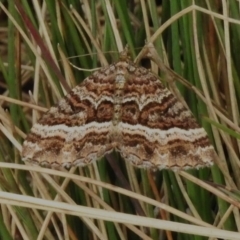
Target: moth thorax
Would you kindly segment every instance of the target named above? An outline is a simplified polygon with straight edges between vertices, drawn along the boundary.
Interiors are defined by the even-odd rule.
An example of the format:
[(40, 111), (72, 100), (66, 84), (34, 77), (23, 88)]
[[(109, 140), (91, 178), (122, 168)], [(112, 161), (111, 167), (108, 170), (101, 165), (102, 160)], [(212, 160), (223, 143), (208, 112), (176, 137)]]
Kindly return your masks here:
[(115, 91), (113, 99), (114, 108), (113, 117), (112, 121), (114, 126), (116, 126), (121, 120), (121, 112), (123, 97), (123, 91), (126, 80), (124, 74), (120, 73), (116, 75), (115, 84)]

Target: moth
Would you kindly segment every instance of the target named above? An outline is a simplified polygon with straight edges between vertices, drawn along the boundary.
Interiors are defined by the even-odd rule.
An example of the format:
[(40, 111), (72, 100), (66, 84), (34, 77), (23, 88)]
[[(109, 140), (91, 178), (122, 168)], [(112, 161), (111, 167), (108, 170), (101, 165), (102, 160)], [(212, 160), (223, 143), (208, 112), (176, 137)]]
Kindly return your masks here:
[(95, 72), (74, 88), (54, 106), (49, 109), (33, 127), (23, 143), (22, 160), (41, 165), (66, 167), (75, 166), (84, 166), (93, 162), (114, 150), (118, 152), (127, 161), (137, 167), (160, 169), (181, 169), (205, 167), (213, 164), (215, 152), (204, 129), (200, 127), (190, 111), (163, 85), (157, 76), (145, 68), (136, 66), (123, 51), (120, 55), (119, 61)]

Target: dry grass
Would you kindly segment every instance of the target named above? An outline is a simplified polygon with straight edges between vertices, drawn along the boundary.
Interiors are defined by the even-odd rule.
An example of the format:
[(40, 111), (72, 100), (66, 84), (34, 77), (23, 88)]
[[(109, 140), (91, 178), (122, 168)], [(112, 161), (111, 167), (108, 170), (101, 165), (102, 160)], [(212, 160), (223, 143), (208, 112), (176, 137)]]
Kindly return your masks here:
[[(8, 1), (8, 8), (0, 2), (2, 22), (0, 67), (1, 71), (0, 122), (1, 137), (0, 152), (0, 201), (1, 205), (0, 224), (0, 236), (4, 239), (151, 239), (240, 239), (239, 191), (240, 181), (239, 141), (240, 137), (239, 117), (240, 89), (239, 51), (240, 23), (239, 2), (234, 0), (228, 1), (202, 1), (197, 5), (183, 1), (163, 1), (163, 6), (155, 6), (153, 1), (135, 1), (131, 6), (119, 1), (82, 1), (82, 4), (71, 0), (72, 6), (67, 5), (65, 1), (43, 1), (41, 6), (36, 0), (29, 6), (18, 1)], [(149, 44), (153, 43), (157, 51), (155, 58), (161, 57), (166, 67), (161, 68), (164, 73), (164, 80), (175, 80), (169, 84), (175, 91), (179, 91), (194, 114), (207, 131), (219, 157), (212, 168), (183, 172), (159, 171), (152, 173), (134, 168), (116, 157), (113, 164), (117, 171), (113, 171), (109, 163), (105, 159), (87, 167), (60, 171), (25, 165), (20, 159), (21, 144), (30, 127), (44, 111), (89, 74), (88, 70), (94, 69), (117, 60), (118, 54), (128, 43), (132, 57), (143, 56), (145, 41)], [(151, 67), (154, 72), (159, 73), (159, 64), (151, 62)], [(76, 69), (73, 65), (81, 68)]]

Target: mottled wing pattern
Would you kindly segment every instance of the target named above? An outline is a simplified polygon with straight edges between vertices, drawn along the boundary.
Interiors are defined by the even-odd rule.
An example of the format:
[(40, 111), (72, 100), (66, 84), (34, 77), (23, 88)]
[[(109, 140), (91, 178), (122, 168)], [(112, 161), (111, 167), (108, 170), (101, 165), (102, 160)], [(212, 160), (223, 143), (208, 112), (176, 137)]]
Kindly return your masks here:
[(114, 142), (110, 139), (112, 128), (113, 96), (115, 92), (115, 71), (114, 66), (103, 68), (96, 72), (86, 79), (79, 85), (72, 89), (70, 93), (60, 100), (58, 104), (52, 107), (32, 128), (23, 144), (22, 156), (23, 160), (33, 162), (37, 164), (57, 166), (85, 165), (101, 157), (106, 153), (113, 150), (113, 146)]
[(168, 89), (164, 87), (158, 78), (145, 68), (137, 67), (122, 54), (119, 62), (101, 69), (86, 79), (57, 104), (49, 110), (31, 130), (23, 145), (22, 159), (40, 164), (68, 166), (77, 165), (83, 166), (102, 157), (113, 150), (119, 151), (122, 157), (137, 167), (160, 169), (166, 168), (175, 169), (197, 168), (212, 165), (215, 153), (213, 148), (209, 141), (204, 129), (199, 126), (189, 110), (184, 107)]
[(164, 169), (165, 168), (178, 169), (197, 168), (212, 165), (215, 154), (215, 152), (210, 142), (204, 129), (199, 126), (190, 111), (166, 88), (165, 88), (157, 77), (146, 69), (141, 67), (136, 67), (130, 63), (125, 64), (126, 72), (126, 81), (123, 92), (123, 96), (121, 121), (119, 123), (119, 130), (121, 133), (121, 144), (118, 145), (118, 150), (121, 154), (123, 158), (129, 161), (134, 165), (139, 167)]

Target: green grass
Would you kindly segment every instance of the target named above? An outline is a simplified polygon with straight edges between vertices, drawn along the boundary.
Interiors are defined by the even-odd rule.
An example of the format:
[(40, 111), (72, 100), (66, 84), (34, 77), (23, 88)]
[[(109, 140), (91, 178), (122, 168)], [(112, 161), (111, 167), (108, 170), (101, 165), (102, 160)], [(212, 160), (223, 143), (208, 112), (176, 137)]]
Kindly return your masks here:
[[(238, 2), (234, 0), (224, 1), (196, 1), (194, 6), (191, 0), (175, 1), (162, 0), (162, 5), (156, 5), (155, 1), (136, 1), (132, 4), (125, 0), (121, 1), (115, 0), (83, 1), (44, 1), (40, 7), (35, 1), (1, 1), (0, 7), (5, 14), (1, 19), (2, 35), (0, 62), (1, 80), (0, 163), (0, 204), (0, 239), (158, 239), (207, 239), (214, 236), (223, 239), (239, 239), (239, 189), (240, 185), (239, 144), (240, 129), (239, 124), (240, 81), (239, 58), (240, 27)], [(150, 66), (155, 73), (161, 75), (165, 85), (170, 80), (169, 86), (174, 89), (175, 84), (199, 123), (205, 128), (218, 154), (215, 165), (210, 169), (190, 170), (185, 172), (157, 171), (153, 173), (137, 169), (115, 156), (113, 161), (102, 160), (90, 166), (63, 171), (27, 166), (21, 160), (20, 153), (23, 140), (33, 124), (42, 113), (33, 105), (39, 105), (43, 111), (58, 101), (70, 89), (92, 73), (89, 70), (117, 61), (120, 52), (127, 44), (133, 60), (144, 50), (145, 42), (152, 43), (157, 51), (157, 57), (161, 58), (167, 68), (160, 69), (152, 61)], [(145, 67), (149, 66), (148, 62), (142, 61)], [(199, 230), (195, 225), (205, 227)]]

